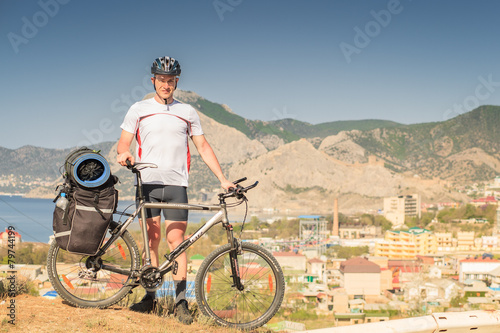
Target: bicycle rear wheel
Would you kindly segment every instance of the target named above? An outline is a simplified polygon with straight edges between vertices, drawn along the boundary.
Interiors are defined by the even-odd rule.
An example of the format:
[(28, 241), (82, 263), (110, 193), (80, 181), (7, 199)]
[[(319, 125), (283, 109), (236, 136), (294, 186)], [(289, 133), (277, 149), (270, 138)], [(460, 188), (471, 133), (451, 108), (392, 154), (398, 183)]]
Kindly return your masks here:
[[(54, 240), (49, 249), (47, 261), (47, 270), (50, 282), (59, 295), (74, 306), (104, 308), (116, 303), (126, 296), (129, 291), (133, 288), (132, 283), (131, 273), (139, 268), (140, 260), (138, 247), (127, 230), (118, 239), (113, 242), (104, 255), (97, 257), (74, 254), (61, 249)], [(110, 238), (112, 229), (119, 224), (112, 222), (105, 238), (105, 242)]]
[(238, 265), (241, 278), (244, 289), (240, 291), (233, 284), (230, 261), (230, 244), (226, 244), (208, 255), (202, 264), (196, 277), (196, 299), (201, 312), (205, 315), (213, 318), (219, 325), (249, 330), (262, 326), (272, 318), (278, 310), (283, 299), (285, 286), (283, 274), (278, 262), (267, 250), (254, 244), (242, 243), (242, 253), (238, 257)]

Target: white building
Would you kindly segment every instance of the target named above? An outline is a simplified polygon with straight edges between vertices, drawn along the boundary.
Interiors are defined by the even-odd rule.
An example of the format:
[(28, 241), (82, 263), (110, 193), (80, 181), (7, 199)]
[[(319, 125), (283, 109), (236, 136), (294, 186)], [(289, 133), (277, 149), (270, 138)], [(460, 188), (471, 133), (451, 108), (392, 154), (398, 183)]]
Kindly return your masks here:
[(306, 272), (306, 266), (307, 260), (306, 256), (292, 252), (273, 252), (273, 255), (277, 260), (280, 265), (283, 269), (298, 270), (296, 271)]
[(464, 259), (460, 261), (459, 266), (459, 282), (464, 282), (467, 280), (474, 280), (481, 281), (487, 279), (491, 272), (500, 267), (500, 260), (493, 259), (487, 258), (482, 259), (482, 258), (475, 259), (471, 258), (472, 259)]
[(399, 226), (403, 224), (405, 220), (405, 216), (412, 216), (421, 217), (421, 200), (420, 195), (416, 194), (410, 195), (400, 195), (400, 196), (384, 198), (384, 217), (393, 223), (393, 226)]

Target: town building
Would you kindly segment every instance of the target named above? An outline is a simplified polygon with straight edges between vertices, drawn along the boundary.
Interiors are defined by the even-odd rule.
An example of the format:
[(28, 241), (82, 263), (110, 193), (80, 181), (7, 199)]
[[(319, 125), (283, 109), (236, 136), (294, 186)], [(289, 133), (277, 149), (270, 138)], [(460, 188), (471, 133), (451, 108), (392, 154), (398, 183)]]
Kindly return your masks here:
[(306, 256), (292, 252), (273, 252), (273, 255), (277, 260), (283, 270), (293, 270), (298, 271), (303, 273), (306, 272), (306, 266), (307, 260)]
[(469, 250), (475, 247), (475, 232), (473, 231), (467, 232), (463, 231), (459, 231), (458, 233), (457, 231), (457, 244), (458, 250)]
[(405, 220), (405, 216), (421, 217), (421, 202), (420, 195), (416, 194), (410, 195), (400, 195), (400, 196), (384, 198), (384, 217), (393, 223), (393, 226), (399, 226), (404, 224)]
[(498, 200), (493, 196), (488, 196), (481, 198), (472, 200), (471, 203), (473, 205), (477, 207), (479, 207), (487, 205), (493, 205), (498, 206)]
[(436, 236), (429, 230), (416, 227), (408, 229), (408, 231), (390, 230), (386, 231), (385, 237), (384, 241), (377, 243), (375, 247), (375, 256), (385, 256), (391, 259), (413, 259), (417, 258), (417, 255), (422, 255), (433, 254), (437, 252), (437, 245)]
[(468, 280), (472, 280), (481, 281), (486, 280), (494, 270), (500, 267), (500, 260), (484, 257), (486, 258), (471, 258), (460, 260), (459, 265), (459, 282), (464, 282)]
[(324, 281), (325, 275), (324, 277), (325, 272), (326, 264), (323, 260), (316, 258), (312, 258), (307, 261), (306, 272), (307, 273), (309, 274), (318, 276), (318, 280)]
[(348, 295), (357, 298), (364, 298), (367, 296), (378, 296), (381, 292), (381, 270), (378, 265), (362, 257), (356, 257), (345, 261), (341, 265), (340, 269), (341, 275), (341, 287), (343, 287)]
[(450, 232), (444, 232), (442, 233), (435, 233), (437, 246), (439, 250), (450, 250), (451, 247), (454, 247), (452, 233)]
[(500, 197), (500, 176), (497, 176), (492, 183), (485, 185), (485, 190), (484, 195), (487, 196), (492, 196), (498, 198)]
[(340, 224), (339, 229), (339, 235), (341, 239), (357, 239), (364, 238), (375, 237), (381, 234), (382, 227), (373, 225), (351, 224)]

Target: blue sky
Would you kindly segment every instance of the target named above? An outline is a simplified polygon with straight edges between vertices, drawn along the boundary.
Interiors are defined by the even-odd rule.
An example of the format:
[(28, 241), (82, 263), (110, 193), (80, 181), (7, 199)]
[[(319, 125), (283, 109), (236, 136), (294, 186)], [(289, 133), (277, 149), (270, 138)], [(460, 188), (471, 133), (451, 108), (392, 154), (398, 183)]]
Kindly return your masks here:
[(2, 0), (0, 6), (0, 106), (3, 126), (0, 132), (0, 146), (14, 149), (27, 144), (50, 148), (64, 148), (101, 141), (116, 141), (120, 133), (119, 126), (129, 105), (152, 90), (148, 82), (150, 64), (157, 56), (170, 55), (180, 60), (183, 71), (179, 88), (193, 91), (211, 101), (227, 104), (238, 114), (249, 119), (271, 120), (289, 117), (315, 124), (338, 120), (383, 119), (409, 124), (445, 120), (484, 104), (500, 105), (499, 28), (500, 1), (413, 1), (409, 0), (311, 1), (218, 0), (198, 1), (106, 1), (48, 0), (32, 1)]

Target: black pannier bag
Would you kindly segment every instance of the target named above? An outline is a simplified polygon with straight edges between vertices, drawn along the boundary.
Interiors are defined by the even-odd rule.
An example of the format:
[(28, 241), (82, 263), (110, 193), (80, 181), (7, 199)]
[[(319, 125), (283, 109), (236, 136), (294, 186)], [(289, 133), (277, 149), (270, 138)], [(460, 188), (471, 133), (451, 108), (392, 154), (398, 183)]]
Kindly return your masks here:
[(69, 154), (65, 161), (64, 184), (58, 186), (59, 192), (54, 202), (64, 193), (69, 202), (64, 210), (56, 205), (53, 216), (53, 229), (56, 243), (59, 247), (70, 252), (87, 255), (92, 255), (96, 254), (105, 237), (107, 229), (111, 221), (118, 202), (118, 193), (114, 186), (118, 179), (111, 174), (109, 165), (99, 152), (86, 148), (81, 148)]

